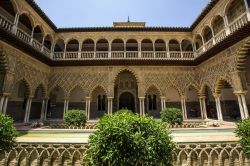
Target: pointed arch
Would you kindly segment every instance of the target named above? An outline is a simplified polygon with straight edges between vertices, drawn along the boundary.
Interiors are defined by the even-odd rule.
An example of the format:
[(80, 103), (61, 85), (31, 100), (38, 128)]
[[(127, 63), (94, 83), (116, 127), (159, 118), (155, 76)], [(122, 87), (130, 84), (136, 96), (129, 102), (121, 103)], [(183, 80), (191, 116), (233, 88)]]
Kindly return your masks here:
[(155, 85), (151, 85), (147, 87), (145, 93), (145, 110), (146, 114), (147, 114), (155, 118), (160, 118), (160, 111), (162, 110), (161, 101), (162, 94), (159, 88), (157, 88), (159, 87)]
[(51, 154), (50, 159), (50, 164), (53, 166), (59, 165), (60, 153), (58, 150), (54, 150)]
[(62, 119), (63, 117), (63, 115), (64, 101), (67, 96), (65, 96), (65, 92), (63, 88), (60, 88), (62, 87), (58, 85), (54, 87), (49, 91), (49, 106), (47, 112), (47, 118), (56, 119)]
[(1, 0), (0, 7), (1, 8), (5, 11), (2, 11), (1, 13), (2, 15), (13, 23), (14, 21), (14, 19), (17, 12), (18, 14), (18, 6), (14, 0)]
[(98, 89), (103, 90), (106, 96), (107, 94), (108, 96), (108, 92), (106, 88), (105, 89), (103, 85), (96, 85), (89, 90), (89, 95), (92, 96), (94, 91)]
[(114, 84), (117, 79), (119, 75), (120, 74), (124, 72), (128, 72), (132, 74), (135, 78), (137, 83), (139, 83), (140, 82), (139, 75), (133, 70), (129, 68), (121, 68), (121, 69), (115, 72), (114, 75), (113, 80), (112, 78)]
[(91, 102), (90, 106), (91, 108), (90, 115), (90, 119), (98, 119), (106, 113), (107, 113), (108, 109), (107, 98), (107, 92), (105, 88), (101, 85), (97, 85), (91, 89)]
[(33, 34), (32, 33), (32, 30), (34, 25), (34, 21), (29, 13), (25, 12), (22, 12), (19, 17), (18, 27), (24, 31), (29, 35)]
[(163, 94), (159, 87), (157, 85), (153, 84), (150, 85), (145, 88), (145, 90), (144, 94), (145, 96), (150, 89), (156, 90), (156, 92), (157, 92), (159, 96), (163, 96)]
[(244, 0), (229, 0), (227, 4), (226, 3), (224, 12), (227, 17), (229, 25), (231, 23), (242, 14), (246, 11), (246, 6), (245, 8)]
[(36, 97), (36, 91), (39, 89), (41, 89), (42, 96), (40, 97), (45, 98), (47, 95), (47, 90), (46, 86), (42, 83), (40, 84), (34, 89), (34, 93), (33, 96)]
[(194, 119), (201, 118), (201, 112), (199, 100), (199, 95), (198, 97), (199, 92), (199, 88), (196, 86), (192, 84), (188, 84), (190, 85), (186, 87), (188, 88), (185, 88), (185, 94), (184, 94), (186, 101), (186, 105), (187, 115), (188, 119), (192, 119), (192, 118)]
[(85, 95), (86, 93), (83, 87), (82, 86), (77, 84), (78, 85), (72, 86), (72, 87), (69, 91), (68, 97), (69, 96), (71, 96), (76, 89), (79, 90), (80, 94), (84, 94), (82, 98), (83, 100), (85, 97)]
[(39, 155), (38, 151), (35, 149), (34, 149), (29, 153), (28, 160), (28, 165), (38, 165), (38, 161)]
[(245, 71), (246, 69), (246, 64), (247, 58), (250, 54), (250, 39), (247, 39), (243, 45), (238, 49), (237, 54), (237, 68), (235, 68), (239, 71)]
[(72, 162), (71, 158), (72, 158), (71, 154), (67, 149), (65, 150), (61, 153), (61, 155), (59, 160), (61, 163), (61, 165), (72, 165), (72, 163), (70, 162)]
[(224, 87), (228, 87), (233, 88), (232, 84), (227, 80), (225, 78), (221, 77), (218, 79), (217, 80), (215, 86), (215, 88), (214, 92), (219, 95), (220, 95), (223, 88)]
[(82, 156), (80, 152), (77, 150), (75, 150), (72, 155), (72, 165), (80, 166), (81, 162), (81, 156)]
[(49, 162), (49, 151), (48, 153), (47, 149), (43, 150), (40, 154), (39, 158), (39, 162), (40, 166), (42, 166)]
[(19, 89), (19, 85), (22, 84), (23, 84), (25, 89), (23, 90), (25, 90), (24, 94), (25, 96), (29, 96), (33, 94), (32, 93), (31, 84), (24, 78), (20, 79), (19, 81), (17, 81), (15, 85), (18, 86), (18, 90)]

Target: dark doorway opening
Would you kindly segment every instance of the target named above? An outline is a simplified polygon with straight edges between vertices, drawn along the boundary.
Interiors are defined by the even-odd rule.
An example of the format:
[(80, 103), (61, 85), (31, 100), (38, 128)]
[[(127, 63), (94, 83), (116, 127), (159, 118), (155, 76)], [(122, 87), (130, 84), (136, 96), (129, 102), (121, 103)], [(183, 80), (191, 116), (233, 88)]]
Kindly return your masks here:
[(122, 109), (126, 109), (130, 110), (135, 113), (135, 99), (133, 95), (134, 94), (132, 94), (128, 92), (125, 92), (121, 94), (119, 100), (119, 107), (120, 111)]

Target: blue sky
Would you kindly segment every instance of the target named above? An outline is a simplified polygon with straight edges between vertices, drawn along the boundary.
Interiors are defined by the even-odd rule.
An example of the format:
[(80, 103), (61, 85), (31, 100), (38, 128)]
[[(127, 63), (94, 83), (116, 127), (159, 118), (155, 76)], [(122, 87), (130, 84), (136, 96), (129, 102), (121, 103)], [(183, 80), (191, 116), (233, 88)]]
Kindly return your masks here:
[(95, 27), (112, 26), (112, 23), (116, 21), (127, 21), (127, 17), (130, 16), (130, 21), (141, 21), (146, 22), (146, 26), (170, 26), (181, 27), (190, 26), (201, 12), (204, 7), (211, 1), (209, 0), (35, 0), (36, 2), (47, 15), (55, 24), (58, 27)]

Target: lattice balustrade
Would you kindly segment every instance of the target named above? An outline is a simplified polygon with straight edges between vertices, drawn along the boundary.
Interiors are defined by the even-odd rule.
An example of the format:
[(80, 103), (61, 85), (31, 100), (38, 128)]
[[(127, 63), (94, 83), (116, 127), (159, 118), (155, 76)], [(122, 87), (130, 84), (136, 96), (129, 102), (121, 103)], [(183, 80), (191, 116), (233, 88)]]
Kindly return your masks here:
[[(86, 164), (82, 163), (84, 154), (88, 148), (88, 144), (61, 144), (63, 145), (55, 144), (18, 144), (17, 147), (12, 150), (8, 153), (2, 154), (0, 156), (0, 166), (12, 166), (16, 165), (25, 166), (50, 165), (54, 166), (61, 165), (65, 165), (80, 166)], [(240, 146), (234, 143), (221, 143), (213, 144), (206, 143), (202, 144), (178, 144), (176, 149), (173, 154), (174, 158), (174, 162), (173, 165), (178, 166), (194, 166), (198, 165), (207, 166), (227, 166), (231, 165), (236, 166), (249, 166), (250, 162), (249, 158), (245, 156)]]

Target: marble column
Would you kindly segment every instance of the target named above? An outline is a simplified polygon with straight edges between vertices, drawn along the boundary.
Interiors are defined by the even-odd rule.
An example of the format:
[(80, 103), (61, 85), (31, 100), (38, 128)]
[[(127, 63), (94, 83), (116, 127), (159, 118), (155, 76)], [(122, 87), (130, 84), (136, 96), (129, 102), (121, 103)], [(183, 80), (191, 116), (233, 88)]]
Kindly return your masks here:
[(207, 115), (206, 106), (205, 96), (201, 96), (199, 97), (200, 105), (202, 119), (207, 119)]
[(166, 98), (165, 97), (161, 97), (161, 108), (163, 111), (166, 107), (166, 103), (165, 105), (166, 101)]
[(217, 94), (215, 95), (214, 96), (216, 104), (217, 116), (219, 121), (223, 121), (223, 119), (221, 107), (220, 95)]
[(241, 117), (242, 119), (246, 119), (249, 118), (249, 114), (246, 101), (245, 97), (245, 93), (235, 93), (236, 97), (237, 95), (240, 111)]
[(64, 118), (64, 117), (66, 113), (68, 110), (68, 105), (69, 101), (70, 100), (66, 99), (64, 101), (64, 107), (63, 120)]
[(246, 101), (245, 94), (241, 94), (241, 98), (244, 112), (246, 120), (248, 117), (249, 119), (249, 114)]
[(42, 102), (42, 106), (41, 111), (40, 120), (43, 121), (44, 119), (45, 111), (44, 113), (45, 107), (45, 99), (43, 99)]
[(86, 97), (86, 106), (85, 110), (86, 108), (85, 112), (86, 110), (87, 120), (90, 120), (90, 100), (91, 98), (90, 97)]
[(182, 96), (181, 99), (181, 103), (182, 109), (183, 119), (186, 120), (187, 120), (187, 113), (186, 104), (186, 100), (184, 96)]
[(8, 96), (5, 96), (4, 100), (3, 107), (2, 111), (4, 115), (6, 114), (8, 101)]
[(140, 107), (140, 116), (144, 116), (145, 114), (145, 108), (144, 103), (145, 97), (139, 97)]
[(5, 96), (3, 95), (2, 94), (0, 101), (0, 113), (3, 112), (3, 108)]
[(25, 115), (24, 122), (27, 123), (29, 122), (30, 112), (32, 101), (32, 97), (29, 96), (27, 99), (26, 104)]
[(47, 120), (47, 116), (48, 108), (48, 103), (49, 99), (45, 99), (45, 103), (44, 112), (44, 120)]
[(108, 114), (111, 115), (112, 115), (113, 105), (113, 97), (108, 97)]
[(241, 96), (240, 94), (236, 94), (237, 98), (238, 98), (238, 102), (241, 116), (241, 119), (246, 119), (243, 107), (242, 103)]

